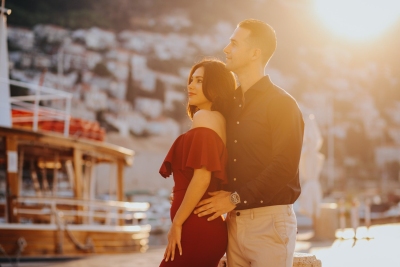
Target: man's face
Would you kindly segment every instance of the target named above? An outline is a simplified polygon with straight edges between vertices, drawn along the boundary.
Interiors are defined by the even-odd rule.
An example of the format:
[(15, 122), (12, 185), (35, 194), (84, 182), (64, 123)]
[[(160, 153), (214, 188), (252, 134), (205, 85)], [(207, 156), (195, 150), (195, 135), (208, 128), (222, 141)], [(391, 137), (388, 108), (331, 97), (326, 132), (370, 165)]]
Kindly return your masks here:
[(230, 38), (230, 42), (223, 50), (226, 56), (226, 68), (231, 71), (235, 72), (240, 71), (240, 69), (244, 68), (250, 63), (253, 50), (249, 40), (250, 30), (238, 27), (235, 30)]

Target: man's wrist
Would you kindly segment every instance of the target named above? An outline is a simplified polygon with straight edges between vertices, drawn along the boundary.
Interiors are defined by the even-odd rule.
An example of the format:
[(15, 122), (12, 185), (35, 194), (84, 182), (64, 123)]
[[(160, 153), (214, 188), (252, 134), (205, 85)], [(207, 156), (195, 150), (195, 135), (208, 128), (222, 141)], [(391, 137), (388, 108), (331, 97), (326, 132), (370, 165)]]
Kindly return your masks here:
[(241, 203), (240, 197), (238, 193), (236, 191), (230, 194), (230, 198), (229, 198), (231, 203), (236, 206), (237, 205)]

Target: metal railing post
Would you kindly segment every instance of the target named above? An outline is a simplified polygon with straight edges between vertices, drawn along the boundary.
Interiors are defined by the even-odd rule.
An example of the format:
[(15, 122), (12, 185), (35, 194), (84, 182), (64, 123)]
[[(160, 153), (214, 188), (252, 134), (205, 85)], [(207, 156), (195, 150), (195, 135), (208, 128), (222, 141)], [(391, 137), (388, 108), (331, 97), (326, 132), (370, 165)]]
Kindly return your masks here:
[(57, 219), (56, 217), (57, 215), (57, 210), (55, 201), (51, 201), (51, 224), (55, 224)]
[[(30, 94), (23, 96), (18, 96), (10, 97), (10, 105), (17, 110), (27, 111), (32, 112), (32, 116), (28, 115), (13, 118), (13, 122), (32, 122), (32, 128), (35, 133), (38, 129), (38, 125), (40, 121), (49, 121), (55, 120), (64, 122), (64, 128), (63, 132), (65, 137), (69, 135), (71, 106), (72, 100), (72, 94), (40, 85), (26, 83), (13, 80), (7, 80), (0, 77), (0, 83), (4, 83), (33, 90), (35, 94)], [(57, 109), (40, 105), (41, 100), (61, 100), (65, 101), (65, 108), (61, 109)]]
[[(81, 217), (86, 219), (90, 225), (93, 224), (93, 217), (105, 219), (102, 225), (118, 225), (118, 220), (132, 220), (132, 225), (134, 221), (139, 224), (138, 219), (142, 219), (146, 218), (145, 211), (147, 211), (149, 207), (149, 203), (143, 202), (132, 203), (116, 201), (91, 201), (71, 199), (44, 198), (20, 197), (15, 200), (18, 203), (39, 204), (45, 205), (45, 207), (50, 207), (49, 209), (39, 205), (36, 209), (28, 208), (30, 209), (15, 207), (14, 213), (17, 215), (48, 215), (50, 224), (59, 224), (60, 214), (66, 219), (68, 217)], [(62, 211), (58, 209), (57, 204), (66, 205), (75, 208), (73, 209), (67, 209)], [(76, 208), (80, 206), (88, 207), (90, 211), (81, 211)], [(123, 210), (122, 215), (117, 211)], [(98, 210), (93, 212), (92, 208)], [(127, 215), (126, 212), (132, 213)]]
[(66, 107), (64, 123), (64, 136), (69, 136), (70, 119), (71, 107), (71, 96), (70, 96), (66, 98)]
[(38, 122), (39, 104), (40, 94), (41, 86), (39, 86), (36, 91), (35, 95), (34, 108), (33, 125), (33, 131), (35, 131), (35, 133), (38, 129)]

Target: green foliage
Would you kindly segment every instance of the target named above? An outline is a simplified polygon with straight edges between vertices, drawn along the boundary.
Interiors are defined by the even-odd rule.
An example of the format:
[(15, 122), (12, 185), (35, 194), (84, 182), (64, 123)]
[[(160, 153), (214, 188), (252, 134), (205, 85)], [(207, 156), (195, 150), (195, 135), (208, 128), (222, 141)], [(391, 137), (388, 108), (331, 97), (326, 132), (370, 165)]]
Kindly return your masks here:
[[(206, 31), (220, 19), (227, 19), (234, 16), (238, 11), (239, 0), (231, 0), (232, 5), (226, 5), (226, 1), (214, 1), (210, 0), (198, 1), (174, 0), (143, 0), (139, 1), (123, 0), (50, 0), (10, 0), (6, 2), (6, 7), (12, 10), (12, 15), (8, 17), (10, 25), (32, 28), (35, 24), (53, 24), (72, 29), (87, 28), (96, 26), (107, 29), (118, 31), (126, 29), (143, 29), (150, 30), (154, 26), (158, 32), (165, 26), (158, 24), (148, 28), (143, 25), (137, 25), (132, 23), (132, 18), (149, 17), (155, 18), (177, 10), (185, 10), (193, 21), (197, 31)], [(224, 10), (223, 14), (220, 10)]]
[(30, 28), (37, 24), (55, 24), (64, 27), (73, 29), (82, 28), (86, 28), (96, 26), (106, 28), (113, 26), (110, 22), (107, 17), (93, 9), (95, 2), (102, 2), (100, 1), (82, 0), (84, 1), (74, 0), (65, 1), (63, 0), (51, 0), (53, 1), (42, 0), (28, 1), (20, 0), (7, 1), (7, 8), (12, 9), (12, 14), (8, 20), (11, 25), (16, 25)]
[(101, 63), (96, 63), (98, 64), (94, 67), (93, 72), (97, 75), (103, 77), (113, 77), (113, 75), (108, 69), (105, 65), (104, 63), (100, 62)]
[(186, 107), (186, 103), (183, 103), (175, 100), (174, 102), (173, 100), (173, 106), (174, 106), (173, 110), (169, 111), (166, 111), (165, 114), (166, 115), (173, 118), (178, 121), (183, 121), (188, 118)]
[(151, 69), (156, 71), (170, 73), (174, 74), (178, 74), (179, 67), (186, 66), (188, 65), (183, 63), (184, 62), (180, 62), (177, 60), (161, 60), (154, 56), (151, 56), (147, 58), (147, 66)]

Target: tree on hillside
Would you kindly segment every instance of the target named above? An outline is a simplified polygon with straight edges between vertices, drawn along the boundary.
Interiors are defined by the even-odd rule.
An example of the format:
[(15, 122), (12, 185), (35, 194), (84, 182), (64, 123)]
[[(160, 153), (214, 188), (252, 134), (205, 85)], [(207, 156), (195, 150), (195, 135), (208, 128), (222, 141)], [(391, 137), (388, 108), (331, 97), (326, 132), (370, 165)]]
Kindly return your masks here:
[(125, 99), (130, 103), (131, 103), (134, 108), (136, 98), (138, 93), (136, 88), (135, 85), (132, 74), (132, 65), (133, 64), (129, 63), (128, 76), (127, 80), (126, 93)]
[(93, 70), (94, 73), (99, 76), (104, 77), (113, 77), (113, 75), (108, 69), (104, 63), (100, 62), (101, 63), (97, 63)]

